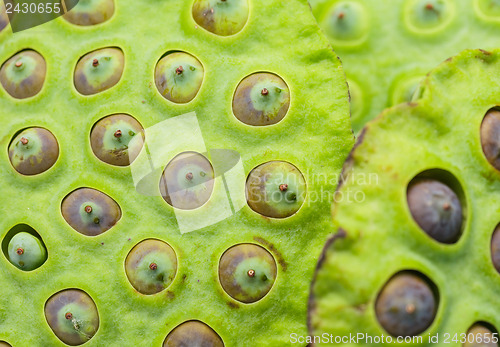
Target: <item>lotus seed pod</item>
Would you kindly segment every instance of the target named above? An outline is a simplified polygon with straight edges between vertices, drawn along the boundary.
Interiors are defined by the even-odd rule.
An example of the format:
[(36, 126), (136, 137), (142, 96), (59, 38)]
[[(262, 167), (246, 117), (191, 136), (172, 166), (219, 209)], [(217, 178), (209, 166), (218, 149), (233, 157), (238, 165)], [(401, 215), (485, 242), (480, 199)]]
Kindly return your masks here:
[(254, 73), (241, 81), (235, 92), (233, 100), (233, 112), (237, 119), (248, 125), (261, 126), (276, 124), (284, 118), (290, 106), (290, 94), (289, 89), (285, 82), (277, 75), (269, 73)]
[(224, 347), (224, 343), (218, 334), (213, 329), (203, 322), (197, 321), (187, 321), (178, 326), (170, 332), (163, 343), (163, 347)]
[(37, 52), (33, 50), (24, 50), (14, 55), (3, 64), (0, 70), (0, 82), (7, 92), (13, 97), (19, 99), (29, 98), (39, 93), (43, 86), (46, 75), (46, 63), (44, 58)]
[(413, 0), (407, 3), (405, 10), (405, 17), (406, 23), (411, 30), (420, 33), (432, 33), (443, 28), (451, 22), (455, 13), (455, 9), (453, 5), (453, 1), (447, 0)]
[(491, 256), (493, 264), (496, 270), (500, 273), (500, 226), (497, 226), (497, 227), (494, 232), (493, 235), (491, 242)]
[(9, 146), (9, 158), (12, 165), (17, 172), (24, 175), (36, 175), (46, 171), (54, 165), (58, 158), (59, 154), (59, 145), (54, 135), (49, 131), (43, 128), (37, 127), (33, 127), (22, 130), (19, 134), (15, 136)]
[[(387, 109), (377, 119), (366, 126), (345, 165), (340, 186), (332, 205), (332, 217), (338, 231), (327, 242), (319, 259), (310, 291), (308, 325), (311, 337), (334, 332), (336, 337), (363, 334), (370, 336), (392, 335), (421, 336), (423, 343), (412, 340), (409, 345), (429, 345), (426, 337), (456, 333), (459, 341), (451, 344), (463, 346), (462, 338), (478, 319), (486, 319), (496, 324), (500, 316), (491, 303), (495, 301), (500, 275), (494, 265), (500, 265), (500, 232), (492, 230), (500, 223), (496, 205), (491, 203), (497, 199), (500, 176), (498, 170), (487, 161), (483, 152), (480, 131), (486, 112), (497, 105), (500, 86), (490, 77), (500, 75), (500, 51), (467, 50), (447, 60), (427, 74), (412, 102)], [(374, 346), (369, 340), (357, 341), (360, 347)], [(393, 338), (392, 342), (384, 341), (383, 345), (402, 345)], [(447, 236), (437, 243), (436, 235)], [(445, 244), (456, 239), (460, 240), (453, 244)], [(441, 338), (437, 345), (445, 344)]]
[(407, 197), (409, 209), (414, 219), (421, 228), (430, 236), (439, 242), (448, 243), (454, 243), (459, 239), (462, 228), (462, 221), (463, 217), (461, 204), (457, 196), (447, 185), (435, 180), (425, 179), (409, 185)]
[(24, 271), (31, 271), (41, 266), (47, 260), (47, 251), (42, 241), (38, 238), (27, 232), (20, 232), (13, 236), (8, 245), (8, 251), (9, 261), (15, 266)]
[(65, 0), (66, 6), (71, 8), (71, 10), (65, 13), (63, 16), (67, 21), (76, 25), (87, 26), (96, 25), (107, 21), (113, 16), (115, 7), (114, 4), (114, 0)]
[(288, 162), (280, 161), (271, 161), (258, 166), (251, 171), (247, 179), (246, 188), (247, 203), (254, 211), (267, 217), (276, 218), (283, 218), (290, 217), (298, 211), (304, 202), (306, 193), (306, 185), (304, 177), (298, 168)]
[(130, 148), (130, 143), (134, 137), (141, 136), (144, 130), (140, 123), (130, 115), (122, 114), (114, 114), (106, 117), (98, 121), (94, 126), (90, 135), (91, 146), (94, 153), (99, 159), (111, 165), (122, 166), (127, 166), (136, 158), (142, 148), (143, 141), (133, 141)]
[(402, 273), (393, 277), (385, 286), (380, 293), (375, 305), (377, 319), (385, 330), (394, 336), (416, 336), (426, 330), (433, 323), (436, 313), (437, 307), (437, 303), (431, 288), (425, 281), (415, 274), (406, 273)]
[(194, 152), (183, 152), (178, 155), (168, 163), (163, 172), (160, 182), (160, 192), (166, 202), (172, 206), (180, 209), (189, 210), (198, 208), (207, 202), (212, 194), (214, 182), (214, 170), (209, 160), (201, 154)]
[(494, 342), (494, 335), (496, 332), (496, 337), (498, 337), (498, 333), (486, 326), (481, 323), (475, 323), (467, 332), (467, 339), (463, 346), (464, 347), (498, 347), (498, 343)]
[(68, 224), (79, 233), (89, 236), (95, 236), (105, 232), (114, 226), (121, 217), (121, 210), (118, 204), (109, 196), (97, 190), (90, 188), (79, 188), (66, 196), (63, 201), (61, 207), (62, 215)]
[(156, 294), (167, 288), (172, 282), (177, 271), (177, 258), (174, 250), (166, 243), (162, 241), (153, 239), (149, 239), (141, 242), (134, 247), (129, 253), (125, 261), (125, 266), (126, 274), (133, 287), (139, 292), (146, 295)]
[(201, 63), (193, 56), (187, 53), (181, 52), (174, 52), (168, 54), (161, 59), (158, 63), (155, 70), (155, 82), (158, 90), (163, 97), (175, 103), (186, 103), (194, 99), (201, 87), (204, 76), (204, 69)]
[(330, 39), (338, 45), (341, 46), (352, 45), (350, 46), (358, 45), (365, 40), (369, 31), (369, 18), (365, 6), (360, 3), (352, 1), (342, 1), (337, 3), (328, 11), (326, 11), (326, 15), (322, 22), (322, 26)]
[(491, 165), (498, 170), (500, 170), (500, 111), (497, 109), (490, 109), (486, 114), (482, 122), (480, 132), (482, 149), (486, 158)]
[(55, 294), (48, 299), (45, 306), (45, 315), (47, 322), (54, 333), (60, 340), (66, 344), (73, 346), (80, 345), (90, 340), (95, 334), (99, 327), (99, 316), (97, 308), (92, 298), (86, 293), (78, 289), (66, 289)]
[(253, 303), (263, 298), (271, 289), (275, 281), (277, 273), (276, 263), (273, 257), (267, 250), (260, 246), (253, 244), (239, 244), (228, 249), (221, 257), (219, 263), (219, 280), (226, 293), (234, 299), (246, 303)]
[(75, 87), (82, 95), (90, 95), (98, 93), (108, 89), (117, 84), (121, 78), (124, 67), (124, 56), (122, 51), (118, 48), (104, 48), (89, 53), (82, 57), (77, 63), (74, 74), (74, 81)]
[(192, 10), (193, 17), (196, 23), (206, 30), (220, 36), (226, 36), (233, 35), (242, 30), (248, 20), (249, 12), (248, 0), (196, 0), (193, 5)]

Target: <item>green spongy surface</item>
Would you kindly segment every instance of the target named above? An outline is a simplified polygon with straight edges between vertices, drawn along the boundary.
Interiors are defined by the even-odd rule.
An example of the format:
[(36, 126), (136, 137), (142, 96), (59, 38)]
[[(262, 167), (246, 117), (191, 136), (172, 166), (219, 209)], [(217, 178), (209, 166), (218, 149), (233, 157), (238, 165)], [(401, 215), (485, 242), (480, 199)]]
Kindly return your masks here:
[[(388, 335), (376, 318), (375, 301), (384, 284), (395, 274), (404, 270), (414, 270), (426, 276), (436, 285), (440, 299), (436, 317), (429, 329), (422, 333), (423, 343), (400, 344), (426, 346), (428, 334), (440, 336), (440, 345), (462, 346), (449, 340), (449, 344), (444, 343), (445, 334), (466, 333), (473, 323), (480, 321), (488, 323), (499, 329), (500, 317), (497, 304), (500, 293), (500, 275), (493, 266), (490, 249), (492, 235), (500, 220), (500, 173), (491, 166), (483, 154), (480, 137), (480, 127), (484, 116), (490, 108), (500, 105), (500, 51), (467, 50), (434, 69), (425, 80), (415, 102), (394, 107), (386, 111), (378, 118), (367, 125), (343, 169), (343, 183), (338, 190), (337, 203), (333, 205), (334, 223), (341, 232), (325, 246), (311, 289), (309, 318), (310, 334), (319, 335), (325, 332), (338, 336), (360, 333), (376, 336)], [(407, 202), (407, 186), (414, 177), (426, 171), (436, 179), (441, 178), (456, 191), (464, 209), (463, 233), (456, 244), (439, 243), (427, 235), (412, 218)], [(371, 346), (361, 340), (359, 346)]]
[[(475, 48), (490, 49), (500, 46), (500, 39), (498, 35), (500, 28), (500, 3), (496, 0), (309, 0), (319, 24), (331, 42), (335, 50), (341, 58), (344, 65), (350, 89), (352, 101), (352, 118), (353, 128), (356, 133), (370, 120), (374, 118), (386, 108), (404, 102), (401, 98), (411, 96), (412, 87), (422, 79), (428, 71), (449, 57), (457, 54), (462, 50)], [(361, 26), (362, 39), (337, 39), (330, 29), (332, 15), (336, 7), (342, 3), (359, 4), (366, 14), (362, 20), (356, 21), (356, 26)], [(412, 6), (417, 3), (421, 8), (429, 3), (436, 5), (445, 4), (446, 9), (442, 15), (444, 25), (429, 31), (412, 28)]]
[[(9, 27), (0, 32), (0, 63), (26, 47), (38, 51), (47, 61), (47, 77), (41, 92), (34, 97), (22, 100), (13, 99), (0, 87), (0, 193), (0, 237), (4, 237), (11, 228), (21, 223), (28, 224), (40, 234), (48, 250), (48, 260), (33, 272), (22, 272), (0, 254), (0, 338), (16, 346), (62, 346), (44, 318), (44, 304), (50, 296), (66, 288), (78, 288), (89, 294), (96, 303), (100, 318), (100, 328), (87, 346), (160, 346), (169, 332), (182, 322), (192, 319), (202, 320), (216, 331), (227, 346), (287, 346), (291, 332), (306, 334), (306, 305), (308, 288), (321, 247), (331, 230), (330, 195), (337, 185), (335, 179), (354, 142), (349, 120), (348, 92), (340, 62), (319, 30), (305, 0), (278, 1), (251, 0), (248, 22), (240, 33), (227, 37), (217, 36), (197, 26), (191, 15), (193, 1), (165, 0), (126, 1), (119, 0), (113, 18), (102, 24), (90, 27), (78, 27), (60, 18), (32, 29), (13, 34)], [(280, 220), (266, 218), (254, 212), (247, 206), (226, 220), (199, 230), (180, 235), (173, 208), (160, 197), (141, 195), (135, 190), (129, 167), (109, 166), (95, 157), (89, 144), (92, 125), (107, 114), (131, 113), (146, 129), (164, 120), (192, 111), (196, 112), (207, 148), (231, 149), (240, 152), (246, 176), (254, 167), (271, 160), (287, 160), (299, 168), (306, 178), (308, 194), (300, 211), (292, 217)], [(218, 280), (218, 261), (224, 251), (236, 244), (245, 242), (260, 244), (272, 253), (278, 266), (277, 279), (270, 292), (255, 304), (240, 304), (225, 293)], [(282, 77), (290, 88), (291, 102), (288, 113), (281, 123), (266, 127), (251, 127), (239, 122), (232, 113), (231, 101), (238, 83), (250, 73), (268, 70)], [(145, 296), (135, 291), (125, 276), (124, 261), (132, 247), (146, 238), (157, 238), (170, 244), (178, 256), (178, 271), (170, 287), (157, 295)], [(61, 215), (61, 202), (68, 193), (79, 187), (95, 188), (112, 197), (120, 206), (123, 216), (113, 228), (96, 237), (87, 237), (72, 229)], [(198, 95), (188, 104), (173, 104), (161, 96), (154, 83), (154, 68), (161, 56), (172, 50), (182, 50), (196, 56), (204, 66), (205, 77)], [(16, 131), (31, 126), (46, 127), (56, 136), (61, 153), (55, 165), (44, 173), (32, 177), (19, 175), (10, 165), (7, 148)], [(73, 84), (73, 72), (79, 58), (90, 51), (109, 46), (122, 48), (125, 58), (123, 77), (113, 88), (91, 96), (79, 95)], [(184, 133), (170, 139), (190, 150), (182, 144)], [(237, 194), (244, 194), (244, 182)]]

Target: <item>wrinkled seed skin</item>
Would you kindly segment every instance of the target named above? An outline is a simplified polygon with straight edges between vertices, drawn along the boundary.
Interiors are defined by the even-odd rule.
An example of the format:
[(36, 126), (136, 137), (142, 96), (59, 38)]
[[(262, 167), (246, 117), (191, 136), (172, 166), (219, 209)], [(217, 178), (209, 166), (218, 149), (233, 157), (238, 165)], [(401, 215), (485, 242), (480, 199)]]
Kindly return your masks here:
[[(135, 146), (131, 149), (126, 142), (117, 140), (114, 136), (115, 130), (122, 130), (123, 134), (120, 139), (130, 138), (125, 130), (117, 126), (117, 123), (126, 123), (127, 125), (135, 134), (134, 136), (142, 136), (143, 128), (139, 122), (130, 115), (122, 114), (114, 114), (106, 117), (98, 121), (94, 126), (91, 132), (90, 140), (92, 149), (95, 155), (102, 161), (111, 165), (120, 166), (127, 166), (136, 158), (143, 146)], [(111, 140), (117, 141), (115, 147), (111, 148), (107, 148), (104, 143), (105, 135), (109, 136)], [(112, 129), (111, 133), (105, 134), (108, 129)]]
[[(36, 175), (46, 171), (54, 165), (58, 158), (59, 154), (59, 145), (54, 135), (49, 131), (46, 128), (27, 128), (14, 138), (9, 147), (9, 158), (15, 170), (21, 174), (26, 175)], [(21, 144), (19, 143), (22, 137), (37, 141), (41, 144), (41, 148), (36, 155), (32, 155), (26, 156), (21, 149)], [(31, 138), (30, 134), (34, 135), (34, 138)]]
[[(414, 219), (417, 223), (429, 236), (438, 241), (444, 243), (453, 243), (457, 241), (461, 234), (463, 218), (462, 207), (457, 195), (446, 185), (438, 181), (425, 179), (411, 185), (408, 190), (408, 205), (411, 213)], [(448, 208), (444, 208), (447, 204)]]
[[(267, 250), (260, 246), (253, 244), (239, 244), (228, 249), (222, 256), (219, 263), (219, 280), (223, 288), (233, 299), (246, 303), (252, 303), (261, 299), (269, 292), (273, 285), (276, 278), (277, 272), (276, 262), (271, 254)], [(248, 275), (246, 274), (249, 269), (245, 269), (243, 276), (236, 272), (238, 265), (249, 258), (258, 258), (265, 263), (270, 272), (270, 276), (265, 280), (260, 277), (264, 270), (261, 266), (257, 267), (252, 266), (251, 269), (255, 271), (255, 276), (249, 280), (255, 283), (255, 287), (260, 290), (256, 293), (250, 293), (243, 288), (241, 281), (247, 279)]]
[(224, 343), (218, 334), (209, 326), (199, 321), (188, 321), (179, 325), (169, 333), (164, 342), (162, 347), (224, 347)]
[[(118, 204), (109, 196), (97, 190), (89, 188), (80, 188), (67, 195), (63, 200), (61, 208), (63, 216), (70, 226), (78, 232), (88, 236), (96, 236), (112, 228), (118, 221), (121, 217), (121, 210)], [(81, 216), (85, 207), (88, 202), (98, 205), (102, 209), (103, 213), (97, 214), (93, 210), (90, 215), (91, 219), (95, 218), (99, 218), (99, 223), (91, 222), (86, 222)]]
[(480, 136), (481, 134), (481, 143), (484, 155), (490, 164), (496, 169), (500, 171), (500, 111), (496, 109), (491, 109), (485, 116), (481, 125)]
[[(151, 295), (161, 292), (169, 286), (173, 280), (177, 271), (177, 260), (175, 252), (170, 245), (162, 241), (154, 239), (149, 239), (141, 242), (132, 249), (127, 256), (125, 263), (125, 268), (128, 279), (134, 288), (139, 292), (146, 295)], [(145, 256), (154, 253), (160, 253), (168, 258), (173, 265), (174, 269), (171, 274), (161, 268), (162, 264), (158, 262), (158, 268), (155, 270), (145, 269), (149, 272), (154, 273), (154, 278), (161, 274), (161, 280), (155, 279), (151, 276), (150, 281), (143, 281), (139, 276), (135, 276), (137, 271), (141, 271), (138, 267), (142, 263)]]
[[(67, 8), (71, 8), (63, 17), (64, 19), (73, 24), (81, 26), (90, 26), (104, 23), (112, 17), (115, 9), (114, 0), (79, 0), (77, 5), (77, 0), (65, 0)], [(87, 7), (91, 4), (90, 8)]]
[[(270, 73), (256, 73), (247, 77), (241, 81), (236, 90), (233, 98), (232, 105), (233, 113), (238, 120), (248, 125), (257, 126), (264, 126), (276, 124), (284, 118), (288, 111), (290, 104), (290, 96), (289, 89), (285, 82), (278, 76)], [(270, 104), (271, 111), (258, 109), (252, 96), (252, 90), (256, 84), (262, 85), (266, 86), (270, 93), (275, 93), (274, 88), (275, 84), (282, 90), (283, 96), (282, 102), (277, 101)]]
[[(39, 53), (33, 50), (26, 50), (18, 53), (13, 56), (4, 63), (0, 69), (0, 82), (8, 93), (13, 97), (19, 99), (23, 99), (35, 96), (41, 91), (46, 77), (46, 61)], [(22, 70), (16, 70), (15, 65), (16, 61), (21, 58), (27, 59), (30, 61), (25, 63)], [(28, 71), (25, 69), (33, 69), (32, 72), (16, 81), (12, 79), (9, 75), (19, 76)]]
[[(497, 331), (491, 331), (490, 329), (479, 323), (475, 323), (467, 332), (467, 338), (470, 334), (474, 335), (474, 339), (470, 338), (471, 343), (468, 339), (463, 345), (463, 347), (499, 347), (498, 343), (491, 342), (494, 333)], [(482, 342), (487, 338), (491, 341), (488, 343)]]
[[(99, 317), (96, 305), (91, 297), (86, 293), (77, 289), (66, 289), (51, 296), (47, 301), (45, 307), (45, 316), (48, 324), (58, 338), (65, 343), (72, 346), (80, 345), (91, 339), (95, 334), (99, 327)], [(64, 324), (72, 324), (63, 317), (67, 312), (63, 309), (66, 304), (74, 304), (82, 308), (92, 319), (88, 320), (87, 319), (78, 321), (78, 317), (74, 316), (81, 325), (80, 329), (85, 330), (89, 327), (90, 333), (83, 334), (81, 331), (71, 329), (68, 331), (67, 327), (62, 327), (60, 321)]]
[[(437, 303), (431, 288), (424, 280), (414, 274), (406, 273), (400, 273), (389, 280), (380, 293), (375, 304), (376, 315), (379, 322), (383, 328), (393, 336), (415, 336), (425, 331), (433, 323), (437, 309)], [(410, 313), (407, 312), (408, 305), (413, 305), (414, 312)]]

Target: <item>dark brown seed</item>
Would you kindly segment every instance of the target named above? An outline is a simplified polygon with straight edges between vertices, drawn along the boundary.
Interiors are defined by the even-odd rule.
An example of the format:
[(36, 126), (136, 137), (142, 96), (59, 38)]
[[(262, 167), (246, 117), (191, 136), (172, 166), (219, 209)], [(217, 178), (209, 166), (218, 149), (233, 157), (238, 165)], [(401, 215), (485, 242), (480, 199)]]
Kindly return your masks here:
[(213, 329), (203, 322), (197, 321), (188, 321), (179, 325), (170, 332), (163, 343), (163, 347), (224, 347), (224, 343), (218, 334)]
[(488, 161), (495, 169), (500, 170), (500, 110), (493, 108), (488, 111), (483, 119), (481, 126), (480, 133), (482, 149), (485, 156)]
[(493, 234), (491, 242), (491, 256), (493, 264), (496, 270), (500, 273), (500, 223), (496, 228)]

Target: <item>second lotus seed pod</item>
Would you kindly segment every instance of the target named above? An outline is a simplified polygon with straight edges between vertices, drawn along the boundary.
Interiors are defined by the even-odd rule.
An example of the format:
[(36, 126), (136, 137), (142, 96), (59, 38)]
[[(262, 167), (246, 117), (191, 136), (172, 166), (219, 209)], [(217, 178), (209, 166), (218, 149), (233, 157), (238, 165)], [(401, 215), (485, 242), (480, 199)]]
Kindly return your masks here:
[(8, 93), (14, 98), (21, 99), (31, 97), (39, 93), (43, 86), (46, 76), (46, 63), (44, 58), (37, 52), (33, 50), (25, 50), (16, 54), (4, 63), (0, 69), (0, 82)]
[(360, 3), (352, 1), (342, 1), (335, 4), (334, 6), (330, 11), (328, 16), (323, 21), (322, 25), (326, 32), (333, 41), (339, 45), (348, 46), (352, 46), (360, 44), (366, 39), (369, 28), (369, 22), (365, 7)]

